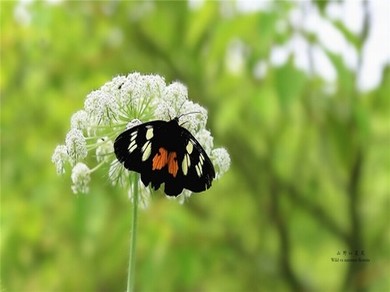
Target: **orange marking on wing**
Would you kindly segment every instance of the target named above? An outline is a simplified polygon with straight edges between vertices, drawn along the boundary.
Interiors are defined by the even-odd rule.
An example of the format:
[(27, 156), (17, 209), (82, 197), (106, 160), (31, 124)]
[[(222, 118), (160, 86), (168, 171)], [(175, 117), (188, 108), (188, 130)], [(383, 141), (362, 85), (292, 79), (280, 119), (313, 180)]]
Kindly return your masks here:
[(160, 170), (167, 164), (168, 160), (168, 154), (167, 150), (161, 147), (160, 149), (159, 147), (159, 153), (156, 154), (153, 159), (152, 164), (152, 170), (156, 170), (154, 169)]
[(178, 170), (177, 156), (176, 152), (170, 152), (168, 156), (168, 172), (174, 176), (172, 177), (176, 177)]

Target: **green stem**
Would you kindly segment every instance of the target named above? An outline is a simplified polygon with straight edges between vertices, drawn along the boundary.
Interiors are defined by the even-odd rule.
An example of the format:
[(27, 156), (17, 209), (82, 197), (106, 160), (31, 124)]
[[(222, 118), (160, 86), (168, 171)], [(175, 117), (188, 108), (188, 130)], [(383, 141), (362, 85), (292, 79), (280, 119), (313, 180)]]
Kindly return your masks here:
[(129, 265), (128, 269), (127, 292), (131, 292), (134, 291), (135, 273), (135, 258), (136, 244), (137, 226), (137, 222), (138, 200), (138, 174), (137, 174), (133, 176), (134, 180), (133, 181), (133, 206), (131, 224), (131, 231), (130, 248)]

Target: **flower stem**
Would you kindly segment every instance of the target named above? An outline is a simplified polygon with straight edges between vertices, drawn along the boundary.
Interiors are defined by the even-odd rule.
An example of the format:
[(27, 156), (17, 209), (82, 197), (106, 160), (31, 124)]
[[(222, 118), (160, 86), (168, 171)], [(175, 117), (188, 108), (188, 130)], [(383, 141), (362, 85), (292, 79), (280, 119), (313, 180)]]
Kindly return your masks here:
[(132, 186), (133, 184), (133, 206), (131, 222), (131, 233), (130, 246), (129, 265), (128, 269), (127, 292), (131, 292), (134, 291), (135, 273), (135, 258), (137, 230), (137, 224), (138, 202), (138, 173), (133, 176), (134, 180)]

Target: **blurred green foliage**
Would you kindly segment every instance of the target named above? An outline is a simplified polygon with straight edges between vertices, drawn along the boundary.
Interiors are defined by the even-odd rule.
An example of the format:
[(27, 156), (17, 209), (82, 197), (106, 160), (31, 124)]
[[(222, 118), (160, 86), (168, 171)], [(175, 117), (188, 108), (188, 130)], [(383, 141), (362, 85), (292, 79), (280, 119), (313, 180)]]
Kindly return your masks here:
[[(188, 86), (190, 98), (209, 108), (209, 125), (218, 146), (226, 146), (232, 157), (231, 170), (207, 192), (193, 197), (182, 206), (156, 192), (149, 208), (140, 212), (136, 269), (136, 291), (268, 291), (305, 290), (326, 291), (349, 290), (389, 291), (389, 249), (389, 115), (390, 69), (386, 67), (381, 84), (373, 91), (362, 93), (356, 90), (357, 73), (346, 68), (341, 56), (326, 52), (337, 72), (337, 80), (333, 93), (327, 93), (327, 83), (318, 76), (310, 76), (295, 67), (293, 57), (284, 66), (272, 67), (268, 60), (266, 73), (261, 79), (253, 75), (258, 60), (267, 60), (273, 45), (285, 42), (293, 32), (291, 27), (279, 32), (275, 28), (294, 6), (292, 2), (276, 2), (271, 10), (238, 13), (233, 2), (208, 2), (196, 9), (190, 9), (187, 2), (91, 2), (68, 2), (55, 5), (40, 1), (26, 4), (28, 16), (20, 12), (16, 2), (2, 2), (0, 11), (1, 47), (1, 291), (124, 291), (126, 284), (131, 207), (126, 193), (110, 186), (103, 172), (93, 175), (90, 194), (76, 197), (71, 192), (69, 175), (58, 177), (50, 160), (54, 147), (62, 142), (69, 128), (71, 114), (81, 108), (86, 95), (116, 75), (134, 72), (161, 74), (169, 82), (179, 80)], [(226, 49), (238, 39), (248, 47), (241, 70), (233, 74), (226, 66)], [(333, 263), (331, 257), (348, 258), (342, 251), (363, 252), (370, 262)], [(361, 57), (365, 36), (355, 36), (339, 23), (334, 24), (355, 47)], [(315, 3), (323, 10), (327, 2)], [(307, 36), (314, 43), (318, 42), (314, 36)]]

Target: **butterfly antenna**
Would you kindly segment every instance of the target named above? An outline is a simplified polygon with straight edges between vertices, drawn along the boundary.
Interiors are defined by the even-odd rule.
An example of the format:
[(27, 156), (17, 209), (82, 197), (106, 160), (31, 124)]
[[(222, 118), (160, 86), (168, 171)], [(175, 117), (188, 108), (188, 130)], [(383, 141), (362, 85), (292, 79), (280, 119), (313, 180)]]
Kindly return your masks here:
[(178, 116), (177, 118), (179, 119), (183, 116), (193, 114), (201, 114), (201, 112), (199, 111), (196, 111), (192, 112), (184, 113)]
[[(195, 112), (190, 112), (182, 114), (181, 115), (177, 117), (177, 121), (178, 120), (183, 116), (193, 114), (201, 114), (201, 112), (197, 111), (193, 111)], [(181, 124), (179, 125), (182, 126), (189, 121), (186, 121)]]

